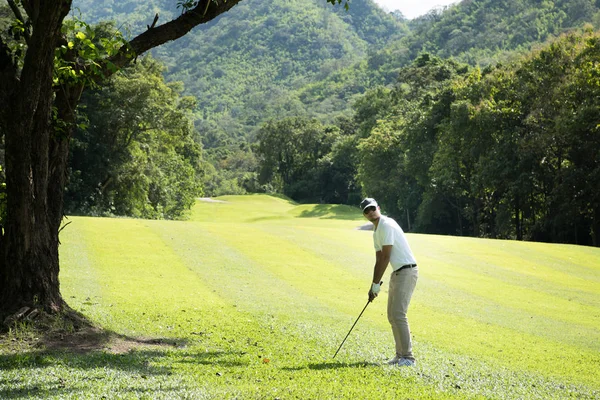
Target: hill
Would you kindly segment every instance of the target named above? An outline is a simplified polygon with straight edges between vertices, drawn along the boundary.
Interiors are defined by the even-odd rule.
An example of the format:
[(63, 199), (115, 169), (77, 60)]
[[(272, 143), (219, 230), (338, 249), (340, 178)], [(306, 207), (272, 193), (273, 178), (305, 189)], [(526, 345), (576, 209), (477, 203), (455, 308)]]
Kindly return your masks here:
[(600, 21), (600, 4), (593, 0), (561, 0), (551, 1), (529, 0), (465, 0), (440, 12), (436, 11), (410, 22), (411, 34), (403, 44), (414, 54), (424, 48), (431, 51), (442, 57), (454, 57), (472, 64), (486, 65), (497, 61), (499, 53), (517, 51), (527, 51), (537, 44), (542, 43), (567, 31), (590, 24), (598, 28)]
[(381, 49), (373, 49), (363, 61), (333, 73), (321, 80), (312, 82), (300, 89), (300, 97), (306, 102), (335, 98), (341, 93), (345, 99), (353, 99), (353, 96), (377, 85), (390, 85), (396, 82), (400, 69), (406, 66), (424, 52), (470, 64), (485, 67), (501, 62), (505, 62), (519, 54), (526, 53), (561, 34), (590, 24), (596, 28), (600, 27), (600, 10), (598, 2), (591, 0), (563, 0), (554, 2), (534, 0), (464, 0), (453, 5), (435, 9), (423, 16), (406, 22), (409, 32), (398, 39), (391, 41)]
[[(407, 31), (405, 23), (384, 12), (370, 0), (355, 0), (348, 12), (341, 6), (333, 6), (322, 0), (246, 0), (213, 22), (199, 27), (182, 39), (157, 49), (154, 55), (168, 66), (166, 73), (167, 79), (184, 81), (187, 94), (193, 94), (198, 100), (198, 124), (202, 131), (234, 138), (247, 137), (266, 119), (309, 113), (330, 121), (348, 109), (348, 98), (330, 99), (329, 104), (313, 100), (302, 101), (296, 91), (313, 82), (322, 80), (333, 73), (363, 60), (369, 52), (382, 47), (393, 40), (402, 37)], [(150, 2), (142, 6), (140, 2), (126, 1), (116, 8), (112, 16), (121, 26), (128, 27), (133, 32), (139, 32), (152, 18), (158, 10), (168, 18), (176, 13), (170, 0)], [(110, 17), (107, 13), (109, 2), (96, 2), (81, 0), (76, 2), (82, 11), (82, 17), (93, 22)]]
[[(322, 0), (247, 0), (216, 20), (198, 28), (180, 40), (155, 50), (155, 55), (167, 65), (166, 78), (184, 82), (187, 92), (198, 99), (197, 126), (203, 132), (205, 146), (211, 147), (234, 141), (253, 141), (253, 132), (266, 119), (295, 115), (314, 116), (325, 122), (333, 122), (339, 115), (349, 115), (352, 101), (373, 86), (391, 84), (396, 80), (399, 69), (411, 62), (420, 52), (425, 51), (445, 57), (454, 57), (472, 64), (491, 64), (515, 51), (523, 51), (560, 33), (590, 23), (598, 27), (600, 19), (598, 4), (591, 0), (560, 0), (555, 2), (532, 0), (467, 0), (408, 22), (386, 13), (369, 0), (352, 0), (348, 13), (340, 6), (333, 7)], [(115, 19), (121, 27), (136, 33), (144, 29), (156, 12), (160, 14), (159, 24), (178, 14), (176, 3), (170, 0), (137, 1), (129, 0), (116, 4), (111, 1), (76, 0), (75, 4), (82, 12), (82, 17), (92, 22), (104, 19)]]

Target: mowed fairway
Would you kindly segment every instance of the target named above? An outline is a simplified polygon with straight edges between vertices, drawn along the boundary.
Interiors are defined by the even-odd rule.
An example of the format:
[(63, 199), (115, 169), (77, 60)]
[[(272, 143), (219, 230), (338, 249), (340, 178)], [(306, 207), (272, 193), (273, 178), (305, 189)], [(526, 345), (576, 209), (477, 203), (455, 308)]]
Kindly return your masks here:
[(335, 359), (331, 358), (365, 304), (374, 261), (371, 231), (356, 229), (365, 223), (357, 208), (326, 205), (297, 205), (273, 196), (223, 196), (219, 202), (198, 202), (187, 222), (73, 217), (61, 234), (61, 290), (68, 303), (105, 329), (115, 332), (129, 345), (120, 348), (109, 343), (86, 352), (38, 350), (16, 353), (0, 349), (0, 398), (113, 399), (333, 399), (476, 398), (529, 399), (600, 398), (600, 249), (578, 246), (407, 234), (419, 264), (419, 280), (409, 313), (417, 368), (388, 367), (384, 361), (393, 355), (393, 340), (386, 316), (388, 270), (382, 293), (367, 309)]

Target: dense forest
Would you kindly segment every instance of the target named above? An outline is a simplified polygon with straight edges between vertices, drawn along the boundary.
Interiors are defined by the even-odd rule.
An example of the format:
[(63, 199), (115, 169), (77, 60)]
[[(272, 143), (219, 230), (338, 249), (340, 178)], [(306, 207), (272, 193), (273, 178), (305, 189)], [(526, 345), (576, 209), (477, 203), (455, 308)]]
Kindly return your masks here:
[[(589, 0), (466, 0), (408, 21), (399, 12), (385, 13), (370, 0), (352, 0), (348, 9), (317, 0), (248, 0), (175, 42), (159, 48), (113, 78), (109, 85), (86, 94), (79, 110), (79, 127), (71, 145), (70, 178), (65, 199), (67, 212), (97, 215), (125, 215), (149, 218), (182, 218), (196, 196), (265, 192), (285, 195), (297, 201), (356, 204), (364, 194), (378, 198), (384, 212), (395, 217), (407, 231), (597, 245), (600, 226), (600, 172), (599, 44), (600, 2)], [(157, 14), (160, 22), (181, 13), (184, 1), (111, 1), (78, 0), (74, 17), (94, 24), (113, 19), (114, 23), (88, 26), (96, 42), (120, 30), (126, 36), (146, 30)]]

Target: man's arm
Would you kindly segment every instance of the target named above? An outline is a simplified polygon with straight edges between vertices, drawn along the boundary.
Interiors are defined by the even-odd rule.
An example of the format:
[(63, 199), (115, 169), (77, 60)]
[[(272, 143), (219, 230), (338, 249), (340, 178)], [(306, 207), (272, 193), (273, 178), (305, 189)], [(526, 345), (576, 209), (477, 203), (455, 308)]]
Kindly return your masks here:
[(381, 251), (376, 252), (376, 263), (374, 267), (373, 279), (373, 283), (379, 283), (381, 280), (390, 261), (391, 252), (392, 248), (392, 245), (383, 245)]
[[(376, 262), (374, 267), (373, 278), (372, 282), (375, 284), (379, 284), (382, 278), (389, 263), (392, 249), (392, 245), (383, 245), (381, 251), (376, 251)], [(378, 293), (374, 293), (371, 289), (369, 292), (369, 300), (372, 301), (376, 297)]]

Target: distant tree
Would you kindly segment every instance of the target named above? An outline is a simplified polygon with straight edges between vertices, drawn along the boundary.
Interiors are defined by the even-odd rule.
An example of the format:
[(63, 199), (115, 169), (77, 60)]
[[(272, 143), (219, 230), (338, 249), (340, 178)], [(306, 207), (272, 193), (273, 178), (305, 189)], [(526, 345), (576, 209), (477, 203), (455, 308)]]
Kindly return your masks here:
[(178, 218), (195, 202), (195, 198), (202, 194), (201, 182), (203, 177), (201, 145), (195, 142), (191, 115), (195, 104), (194, 98), (179, 97), (180, 88), (177, 84), (164, 84), (162, 73), (162, 65), (148, 56), (112, 77), (102, 89), (84, 93), (80, 104), (85, 123), (79, 125), (71, 142), (70, 175), (65, 198), (65, 208), (68, 213), (81, 213), (97, 215), (121, 215), (148, 218)]
[(356, 177), (359, 160), (357, 145), (357, 139), (354, 134), (357, 128), (350, 119), (342, 118), (336, 122), (340, 129), (340, 134), (333, 144), (330, 153), (321, 159), (320, 166), (321, 200), (326, 203), (332, 203), (356, 205), (361, 201), (361, 189)]
[(334, 128), (324, 126), (316, 120), (297, 117), (267, 122), (259, 131), (257, 137), (258, 142), (257, 153), (259, 160), (259, 179), (262, 184), (271, 183), (275, 189), (295, 200), (320, 200), (322, 183), (321, 176), (323, 169), (323, 158), (331, 152), (332, 147), (338, 136), (338, 131)]
[(433, 191), (450, 199), (473, 235), (495, 237), (598, 245), (598, 195), (591, 188), (597, 186), (598, 156), (600, 149), (597, 132), (598, 110), (598, 81), (595, 77), (593, 58), (598, 56), (600, 39), (591, 33), (567, 35), (509, 65), (492, 70), (485, 76), (475, 72), (456, 86), (450, 114), (439, 127), (438, 144), (430, 171)]
[[(424, 52), (411, 65), (401, 69), (394, 90), (379, 88), (367, 93), (355, 106), (355, 116), (359, 129), (358, 134), (362, 139), (359, 144), (359, 158), (358, 179), (365, 193), (379, 198), (387, 212), (402, 220), (405, 226), (426, 226), (440, 229), (441, 225), (448, 227), (451, 223), (435, 221), (435, 214), (424, 210), (419, 214), (419, 209), (423, 204), (423, 193), (431, 187), (430, 169), (435, 152), (440, 125), (449, 114), (453, 96), (448, 87), (454, 78), (469, 71), (465, 66), (449, 60), (443, 60)], [(431, 196), (426, 199), (435, 199)]]

